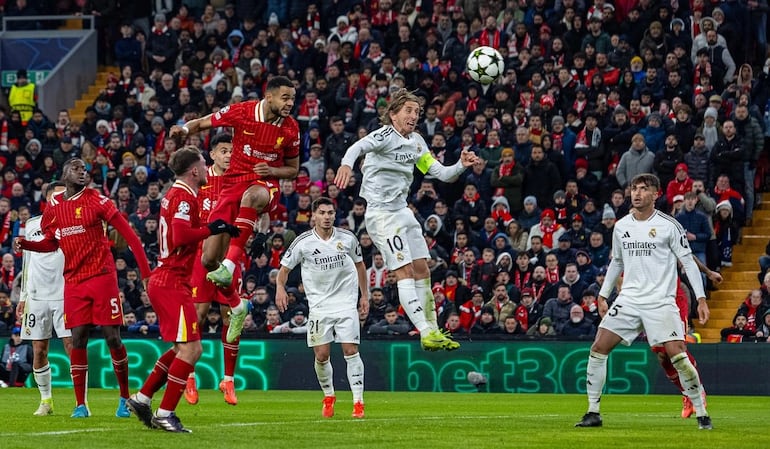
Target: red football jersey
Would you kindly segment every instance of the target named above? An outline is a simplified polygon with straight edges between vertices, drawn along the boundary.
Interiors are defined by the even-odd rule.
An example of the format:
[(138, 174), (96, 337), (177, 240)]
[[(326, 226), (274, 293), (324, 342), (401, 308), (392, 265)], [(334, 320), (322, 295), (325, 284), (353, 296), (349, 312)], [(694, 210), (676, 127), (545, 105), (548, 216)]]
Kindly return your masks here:
[(284, 159), (298, 157), (300, 140), (299, 127), (296, 121), (291, 117), (282, 118), (270, 123), (264, 121), (263, 102), (254, 100), (226, 106), (211, 116), (212, 127), (233, 127), (233, 151), (230, 166), (225, 175), (229, 181), (255, 180), (260, 178), (253, 172), (253, 166), (264, 161), (273, 167), (284, 167)]
[[(159, 253), (157, 269), (153, 273), (152, 282), (171, 285), (168, 281), (171, 277), (175, 280), (184, 279), (189, 283), (192, 272), (193, 263), (197, 252), (198, 240), (182, 245), (174, 245), (184, 236), (174, 235), (181, 229), (196, 229), (201, 227), (197, 194), (191, 187), (181, 181), (177, 180), (161, 201), (160, 215), (158, 227), (158, 237)], [(175, 224), (180, 221), (184, 222), (181, 227)]]
[(213, 167), (209, 167), (207, 171), (207, 184), (199, 189), (198, 195), (198, 199), (200, 222), (206, 225), (209, 221), (208, 219), (211, 212), (216, 206), (223, 187), (223, 176), (218, 175), (214, 172)]
[(63, 198), (64, 192), (54, 195), (43, 215), (41, 226), (47, 239), (56, 239), (65, 257), (64, 277), (67, 282), (75, 284), (99, 275), (116, 272), (114, 260), (110, 250), (111, 245), (106, 232), (106, 224), (120, 212), (108, 197), (101, 195), (96, 189), (84, 188), (81, 192), (68, 199)]

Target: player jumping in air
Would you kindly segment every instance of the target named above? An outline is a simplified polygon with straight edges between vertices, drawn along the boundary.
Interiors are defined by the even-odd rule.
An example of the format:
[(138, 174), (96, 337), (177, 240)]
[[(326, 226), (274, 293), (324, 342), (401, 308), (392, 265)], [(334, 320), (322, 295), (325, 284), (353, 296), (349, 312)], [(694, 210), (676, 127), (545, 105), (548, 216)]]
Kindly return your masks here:
[(385, 114), (381, 117), (382, 127), (358, 141), (348, 149), (336, 174), (334, 183), (342, 189), (346, 188), (352, 175), (352, 168), (361, 154), (365, 156), (362, 171), (361, 196), (368, 201), (365, 221), (367, 231), (386, 261), (386, 265), (396, 276), (400, 302), (408, 317), (420, 333), (422, 347), (427, 350), (453, 350), (460, 346), (438, 328), (427, 260), (429, 255), (420, 225), (407, 205), (406, 200), (412, 182), (415, 165), (423, 174), (429, 174), (445, 182), (451, 182), (477, 161), (477, 157), (472, 151), (463, 151), (459, 161), (451, 166), (445, 166), (435, 159), (423, 138), (415, 129), (421, 110), (420, 98), (403, 88), (393, 94)]
[[(177, 137), (197, 133), (216, 127), (233, 127), (233, 152), (230, 166), (224, 176), (224, 186), (218, 202), (210, 216), (210, 220), (221, 219), (229, 223), (234, 223), (241, 231), (241, 236), (231, 239), (225, 234), (207, 239), (203, 246), (202, 262), (208, 272), (207, 278), (220, 287), (231, 288), (235, 267), (243, 254), (246, 243), (253, 232), (259, 215), (270, 210), (280, 199), (278, 180), (296, 178), (299, 165), (299, 128), (297, 123), (290, 115), (295, 100), (296, 92), (292, 83), (287, 77), (279, 76), (268, 81), (264, 100), (237, 103), (227, 106), (215, 113), (187, 122), (183, 127), (173, 126), (170, 130), (170, 137)], [(240, 334), (247, 311), (246, 304), (239, 300), (231, 304), (231, 317), (226, 340), (233, 343)]]
[[(234, 387), (234, 373), (239, 350), (239, 337), (232, 342), (228, 342), (226, 338), (230, 322), (229, 309), (229, 304), (240, 301), (238, 295), (240, 275), (240, 264), (236, 265), (232, 288), (220, 289), (205, 277), (207, 273), (201, 262), (202, 242), (198, 247), (198, 253), (194, 261), (192, 277), (192, 297), (197, 310), (199, 323), (202, 325), (209, 311), (212, 301), (218, 302), (223, 320), (223, 326), (221, 336), (223, 350), (224, 370), (224, 378), (218, 386), (223, 393), (225, 402), (235, 406), (238, 402)], [(201, 225), (209, 223), (209, 214), (216, 205), (221, 192), (223, 175), (230, 165), (232, 150), (232, 135), (221, 133), (214, 136), (211, 141), (211, 150), (209, 154), (214, 163), (207, 169), (207, 185), (201, 187), (198, 193), (198, 202)], [(189, 404), (197, 404), (199, 396), (196, 385), (195, 374), (193, 371), (188, 377), (185, 392), (185, 398)]]
[[(207, 183), (207, 170), (203, 156), (196, 147), (184, 147), (173, 154), (170, 160), (170, 167), (176, 176), (176, 181), (162, 200), (158, 230), (158, 241), (160, 253), (157, 267), (150, 278), (148, 294), (158, 315), (162, 340), (173, 343), (173, 347), (161, 356), (139, 392), (129, 398), (127, 405), (146, 426), (172, 432), (188, 432), (174, 412), (183, 394), (187, 380), (202, 352), (198, 317), (192, 297), (191, 279), (198, 243), (210, 235), (229, 234), (237, 238), (240, 232), (238, 228), (220, 219), (203, 226), (200, 220), (197, 195), (200, 187)], [(165, 383), (166, 389), (159, 407), (153, 416), (151, 410), (151, 398)]]
[(307, 345), (313, 348), (315, 359), (315, 370), (319, 383), (324, 394), (322, 416), (330, 419), (334, 414), (335, 395), (332, 366), (330, 362), (330, 348), (332, 340), (341, 344), (347, 366), (347, 377), (353, 396), (353, 418), (364, 418), (364, 364), (359, 355), (360, 331), (358, 304), (363, 314), (368, 313), (368, 288), (360, 244), (353, 233), (333, 226), (336, 214), (334, 203), (330, 198), (321, 197), (312, 203), (312, 212), (315, 225), (312, 230), (304, 232), (295, 239), (281, 260), (281, 267), (276, 280), (276, 304), (281, 312), (285, 311), (288, 304), (286, 284), (290, 271), (301, 263), (303, 284), (309, 304), (309, 319), (307, 337)]
[[(683, 229), (676, 220), (654, 208), (654, 202), (659, 195), (660, 182), (656, 176), (649, 174), (639, 174), (631, 182), (631, 199), (634, 211), (616, 223), (613, 233), (612, 258), (598, 298), (598, 309), (603, 318), (589, 354), (586, 380), (588, 410), (576, 427), (598, 427), (602, 425), (600, 410), (601, 393), (606, 380), (608, 354), (620, 343), (631, 344), (642, 328), (646, 333), (650, 346), (663, 345), (678, 375), (685, 393), (693, 403), (700, 429), (712, 429), (712, 423), (702, 399), (699, 375), (687, 355), (684, 340), (685, 333), (675, 301), (677, 274), (676, 259), (680, 261), (698, 299), (698, 314), (702, 322), (708, 320), (709, 312), (700, 275)], [(606, 300), (620, 274), (624, 273), (621, 291), (609, 310)]]
[(62, 178), (66, 188), (64, 192), (52, 196), (50, 203), (43, 213), (41, 225), (44, 237), (41, 241), (33, 241), (17, 238), (14, 242), (15, 251), (27, 250), (39, 252), (51, 252), (61, 248), (65, 261), (64, 319), (66, 328), (71, 330), (73, 347), (70, 354), (71, 372), (76, 400), (76, 406), (71, 417), (86, 418), (91, 414), (86, 402), (88, 363), (87, 348), (90, 330), (95, 326), (100, 326), (111, 355), (113, 367), (120, 389), (120, 400), (116, 413), (117, 417), (129, 417), (130, 413), (126, 406), (129, 393), (128, 384), (128, 365), (126, 351), (120, 336), (120, 326), (123, 322), (122, 305), (119, 296), (115, 263), (110, 249), (111, 245), (105, 231), (105, 223), (113, 227), (124, 237), (135, 257), (144, 283), (149, 278), (150, 270), (141, 242), (112, 201), (94, 189), (86, 187), (86, 173), (84, 160), (76, 158), (67, 161), (62, 168)]

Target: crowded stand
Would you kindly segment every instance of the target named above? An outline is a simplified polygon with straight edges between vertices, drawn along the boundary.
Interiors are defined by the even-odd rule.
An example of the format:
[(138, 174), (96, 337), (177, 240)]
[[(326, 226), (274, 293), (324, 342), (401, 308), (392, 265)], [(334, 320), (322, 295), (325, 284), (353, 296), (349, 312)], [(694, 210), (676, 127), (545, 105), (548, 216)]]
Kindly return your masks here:
[[(614, 223), (630, 212), (630, 180), (639, 173), (656, 173), (663, 188), (656, 205), (682, 225), (694, 255), (712, 270), (732, 266), (732, 252), (758, 204), (770, 166), (765, 148), (770, 134), (770, 55), (767, 42), (767, 0), (742, 2), (627, 0), (393, 0), (287, 1), (161, 0), (128, 4), (98, 13), (99, 62), (116, 68), (80, 123), (65, 111), (43, 111), (20, 94), (35, 89), (22, 67), (0, 113), (0, 242), (3, 254), (0, 269), (0, 332), (17, 327), (15, 311), (23, 261), (12, 247), (13, 238), (25, 235), (25, 221), (45, 210), (44, 185), (61, 178), (61, 166), (74, 156), (84, 159), (90, 185), (112, 200), (138, 236), (153, 268), (160, 254), (157, 232), (161, 202), (174, 181), (169, 158), (181, 146), (198, 146), (208, 160), (214, 137), (232, 130), (220, 126), (176, 138), (169, 130), (242, 102), (264, 99), (268, 81), (277, 76), (288, 76), (297, 91), (291, 114), (299, 125), (299, 169), (295, 180), (280, 180), (280, 202), (263, 220), (270, 223), (264, 250), (241, 257), (242, 297), (249, 305), (243, 336), (306, 334), (308, 308), (298, 267), (288, 277), (288, 306), (281, 312), (274, 303), (281, 258), (297, 236), (313, 227), (311, 205), (320, 196), (331, 198), (336, 208), (336, 226), (354, 232), (360, 243), (370, 295), (369, 311), (359, 315), (363, 338), (418, 335), (399, 304), (397, 282), (366, 230), (360, 159), (346, 188), (340, 189), (334, 182), (348, 147), (379, 128), (392, 94), (405, 87), (423, 101), (418, 129), (436, 161), (453, 165), (469, 150), (479, 159), (450, 184), (416, 170), (407, 205), (421, 225), (430, 253), (428, 264), (439, 327), (456, 338), (593, 339), (600, 319), (596, 301), (608, 266)], [(118, 273), (127, 336), (158, 337), (158, 323), (128, 243), (115, 229), (107, 228)], [(770, 341), (769, 255), (758, 288), (750, 293), (722, 339)], [(481, 46), (494, 47), (504, 59), (504, 72), (489, 85), (472, 81), (465, 68), (468, 55)], [(9, 16), (99, 12), (102, 1), (60, 2), (56, 11), (35, 0), (6, 1), (2, 12)], [(205, 334), (221, 334), (223, 318), (218, 307), (212, 305), (200, 330)], [(685, 293), (695, 302), (689, 286), (682, 281)]]

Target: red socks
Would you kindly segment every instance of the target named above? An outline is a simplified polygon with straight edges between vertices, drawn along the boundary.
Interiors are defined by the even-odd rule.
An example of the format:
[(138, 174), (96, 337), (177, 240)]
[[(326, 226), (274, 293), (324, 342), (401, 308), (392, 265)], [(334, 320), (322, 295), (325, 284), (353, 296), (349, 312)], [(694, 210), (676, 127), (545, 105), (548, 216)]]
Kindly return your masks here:
[(240, 207), (239, 212), (234, 224), (236, 226), (240, 229), (241, 233), (238, 237), (231, 237), (231, 238), (226, 258), (227, 259), (233, 262), (239, 261), (245, 250), (246, 243), (253, 233), (256, 226), (256, 222), (258, 215), (257, 210), (249, 207)]
[(232, 343), (228, 343), (226, 340), (227, 331), (229, 326), (223, 325), (221, 336), (221, 338), (223, 349), (224, 375), (232, 377), (234, 373), (239, 351), (239, 347), (240, 337)]
[(114, 371), (120, 390), (120, 396), (123, 398), (129, 398), (128, 373), (127, 355), (125, 346), (122, 344), (117, 348), (110, 348), (111, 357)]
[(183, 360), (175, 357), (168, 370), (168, 379), (166, 389), (159, 407), (160, 409), (172, 411), (176, 409), (176, 407), (184, 392), (189, 374), (194, 371), (194, 366)]
[(148, 397), (152, 397), (167, 381), (170, 366), (176, 357), (176, 353), (171, 348), (168, 351), (161, 355), (150, 374), (141, 388), (140, 392)]
[(76, 405), (81, 405), (86, 403), (86, 394), (88, 370), (88, 362), (87, 349), (72, 348), (70, 355), (71, 373), (76, 400)]

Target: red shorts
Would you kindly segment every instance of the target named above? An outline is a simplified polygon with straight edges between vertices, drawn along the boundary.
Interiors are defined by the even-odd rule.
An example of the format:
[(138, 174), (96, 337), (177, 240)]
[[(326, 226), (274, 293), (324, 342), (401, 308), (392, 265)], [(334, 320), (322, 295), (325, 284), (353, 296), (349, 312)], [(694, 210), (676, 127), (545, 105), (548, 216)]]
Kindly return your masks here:
[(269, 212), (275, 208), (280, 199), (280, 190), (277, 181), (258, 180), (256, 181), (242, 181), (224, 185), (216, 205), (209, 216), (209, 223), (221, 218), (228, 223), (234, 223), (238, 215), (239, 210), (243, 194), (250, 186), (259, 186), (267, 190), (269, 195), (268, 205), (262, 212)]
[(97, 276), (76, 284), (65, 283), (64, 302), (64, 314), (65, 328), (70, 329), (84, 325), (119, 326), (123, 324), (123, 314), (122, 305), (120, 300), (116, 274), (112, 272)]
[[(194, 303), (204, 303), (215, 302), (225, 305), (229, 305), (229, 301), (222, 291), (214, 284), (210, 281), (206, 279), (207, 271), (200, 261), (200, 250), (196, 257), (191, 279), (191, 295)], [(236, 293), (240, 292), (242, 284), (242, 272), (239, 264), (236, 264), (235, 270), (233, 276), (233, 281), (232, 285)]]
[(196, 309), (191, 299), (192, 292), (189, 286), (185, 286), (180, 283), (173, 285), (168, 284), (160, 285), (153, 282), (152, 277), (148, 287), (148, 291), (153, 308), (157, 314), (161, 337), (165, 342), (186, 342), (201, 340)]
[(677, 293), (675, 298), (677, 306), (679, 310), (681, 320), (685, 323), (685, 330), (687, 326), (689, 315), (689, 301), (687, 296), (681, 289), (677, 289)]

